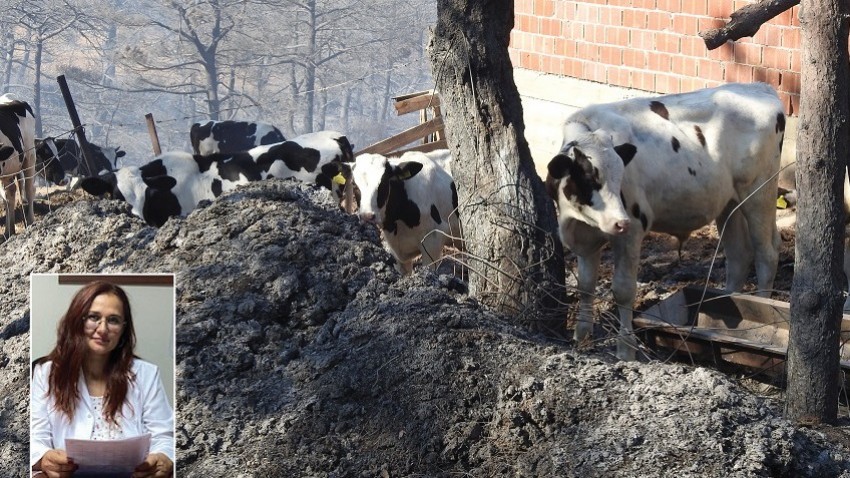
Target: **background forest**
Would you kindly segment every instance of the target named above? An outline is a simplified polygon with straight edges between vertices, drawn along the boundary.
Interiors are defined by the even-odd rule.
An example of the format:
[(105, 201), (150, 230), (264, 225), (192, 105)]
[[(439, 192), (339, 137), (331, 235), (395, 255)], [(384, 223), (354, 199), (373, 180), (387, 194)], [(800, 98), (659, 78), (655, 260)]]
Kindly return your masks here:
[(288, 137), (316, 130), (331, 129), (345, 132), (357, 150), (414, 124), (418, 118), (396, 116), (391, 97), (433, 87), (424, 50), (430, 25), (435, 22), (436, 10), (433, 0), (119, 0), (11, 0), (0, 20), (0, 93), (10, 92), (32, 104), (38, 117), (37, 136), (66, 137), (72, 126), (55, 77), (65, 75), (89, 139), (97, 144), (122, 147), (127, 153), (119, 165), (144, 163), (153, 155), (144, 115), (152, 113), (163, 150), (190, 150), (188, 130), (193, 122), (215, 119), (261, 120), (274, 124)]

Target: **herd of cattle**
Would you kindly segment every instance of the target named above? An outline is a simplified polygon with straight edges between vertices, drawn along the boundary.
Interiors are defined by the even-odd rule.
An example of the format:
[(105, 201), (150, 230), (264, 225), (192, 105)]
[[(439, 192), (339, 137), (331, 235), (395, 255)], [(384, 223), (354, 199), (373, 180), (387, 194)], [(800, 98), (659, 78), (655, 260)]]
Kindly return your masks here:
[[(619, 311), (620, 329), (617, 357), (633, 361), (637, 347), (632, 330), (632, 314), (642, 239), (651, 231), (667, 233), (684, 240), (693, 231), (714, 222), (723, 229), (722, 242), (726, 256), (726, 290), (740, 292), (754, 262), (760, 295), (769, 296), (777, 269), (779, 238), (776, 223), (777, 176), (785, 128), (785, 112), (773, 88), (762, 83), (728, 85), (681, 94), (627, 100), (582, 108), (565, 120), (562, 150), (549, 162), (545, 189), (556, 204), (561, 242), (577, 255), (580, 308), (575, 340), (586, 340), (592, 331), (594, 295), (603, 245), (610, 244), (614, 255), (613, 295)], [(0, 166), (7, 203), (6, 235), (14, 233), (12, 206), (15, 202), (15, 177), (22, 173), (27, 220), (32, 221), (32, 179), (37, 164), (49, 180), (61, 184), (69, 170), (82, 175), (81, 188), (92, 194), (126, 200), (145, 222), (158, 227), (174, 216), (185, 216), (203, 200), (210, 200), (244, 183), (272, 178), (292, 178), (331, 190), (348, 211), (355, 200), (362, 220), (378, 225), (401, 273), (409, 273), (417, 256), (426, 264), (437, 263), (447, 245), (463, 250), (463, 237), (457, 210), (457, 191), (451, 175), (451, 155), (445, 150), (428, 153), (409, 152), (396, 159), (374, 154), (355, 155), (346, 135), (331, 131), (309, 133), (287, 140), (276, 127), (261, 123), (225, 121), (193, 125), (190, 136), (194, 152), (166, 152), (144, 165), (114, 168), (114, 160), (124, 154), (119, 149), (97, 148), (97, 172), (83, 170), (62, 155), (77, 157), (74, 142), (34, 141), (34, 115), (27, 103), (0, 96)]]

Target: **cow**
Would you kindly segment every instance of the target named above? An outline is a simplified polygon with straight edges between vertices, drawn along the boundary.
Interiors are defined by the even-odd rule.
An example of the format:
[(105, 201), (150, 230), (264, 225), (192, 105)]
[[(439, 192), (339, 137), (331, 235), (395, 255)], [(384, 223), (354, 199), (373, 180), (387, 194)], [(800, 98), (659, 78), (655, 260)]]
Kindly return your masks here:
[(123, 199), (131, 204), (133, 213), (155, 227), (161, 227), (169, 217), (185, 216), (195, 208), (200, 201), (207, 199), (211, 200), (241, 184), (273, 178), (291, 178), (336, 191), (338, 198), (342, 193), (342, 186), (350, 180), (350, 168), (343, 167), (342, 160), (351, 160), (353, 155), (351, 146), (345, 136), (336, 132), (317, 132), (273, 145), (256, 147), (246, 152), (230, 153), (216, 153), (206, 156), (176, 151), (164, 153), (146, 165), (139, 167), (127, 167), (102, 175), (84, 179), (80, 184), (86, 192), (96, 196), (110, 195), (116, 199)]
[(15, 217), (16, 195), (23, 183), (22, 202), (25, 206), (25, 219), (27, 224), (32, 224), (34, 220), (34, 204), (35, 148), (34, 144), (35, 136), (35, 117), (33, 111), (28, 103), (16, 99), (12, 96), (7, 94), (0, 97), (0, 180), (5, 194), (6, 210), (6, 220), (4, 237), (7, 239), (15, 233)]
[[(105, 171), (114, 171), (118, 158), (125, 156), (126, 152), (119, 147), (103, 147), (90, 143), (94, 163), (95, 171), (90, 170), (76, 141), (68, 138), (57, 139), (47, 138), (36, 140), (37, 169), (40, 171), (44, 170), (47, 174), (47, 179), (55, 184), (66, 183), (69, 177), (88, 177), (95, 176)], [(62, 173), (60, 177), (57, 165), (61, 167)], [(54, 162), (54, 158), (58, 158), (58, 163)]]
[(450, 174), (427, 155), (419, 152), (408, 152), (397, 158), (387, 158), (383, 155), (366, 153), (357, 156), (352, 169), (352, 180), (360, 191), (359, 214), (362, 221), (379, 225), (388, 250), (396, 260), (396, 268), (403, 276), (412, 273), (413, 262), (420, 254), (424, 263), (435, 267), (443, 255), (443, 246), (448, 244), (463, 250), (461, 226), (457, 212), (458, 199), (455, 184)]
[(742, 289), (754, 257), (759, 295), (769, 297), (777, 267), (779, 238), (776, 223), (776, 190), (785, 122), (782, 104), (769, 84), (732, 84), (686, 93), (648, 98), (638, 98), (586, 107), (575, 112), (565, 121), (562, 149), (547, 165), (546, 190), (557, 206), (560, 239), (577, 257), (580, 310), (573, 338), (579, 343), (591, 337), (593, 325), (593, 301), (602, 247), (610, 242), (614, 257), (613, 295), (619, 312), (620, 326), (617, 355), (621, 360), (635, 360), (636, 342), (633, 335), (632, 314), (642, 238), (651, 230), (682, 237), (716, 220), (726, 255), (726, 289), (732, 293)]
[(194, 153), (205, 156), (216, 153), (233, 153), (245, 151), (257, 146), (284, 142), (286, 139), (279, 129), (269, 123), (242, 121), (226, 120), (224, 121), (209, 121), (205, 123), (194, 123), (190, 129), (190, 139)]
[(261, 171), (255, 160), (246, 154), (202, 156), (180, 151), (165, 152), (142, 167), (128, 166), (94, 177), (84, 178), (79, 185), (90, 194), (101, 197), (108, 194), (114, 199), (124, 200), (132, 206), (132, 213), (144, 219), (147, 224), (160, 228), (169, 217), (184, 216), (190, 212), (203, 200), (211, 200), (239, 185), (261, 179)]

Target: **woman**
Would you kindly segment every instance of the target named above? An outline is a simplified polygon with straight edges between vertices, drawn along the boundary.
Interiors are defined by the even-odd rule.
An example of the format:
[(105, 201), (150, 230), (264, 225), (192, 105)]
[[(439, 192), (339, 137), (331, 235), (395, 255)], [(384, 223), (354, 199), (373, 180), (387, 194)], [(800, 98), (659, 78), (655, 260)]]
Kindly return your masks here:
[(38, 360), (34, 366), (31, 393), (31, 464), (34, 476), (61, 478), (72, 476), (77, 467), (64, 451), (66, 438), (111, 440), (151, 434), (150, 452), (145, 460), (134, 469), (133, 477), (167, 477), (173, 475), (174, 444), (173, 439), (173, 412), (167, 400), (156, 366), (138, 359), (133, 353), (136, 340), (128, 297), (122, 288), (107, 282), (95, 281), (81, 288), (75, 295), (59, 324), (57, 344), (48, 356)]

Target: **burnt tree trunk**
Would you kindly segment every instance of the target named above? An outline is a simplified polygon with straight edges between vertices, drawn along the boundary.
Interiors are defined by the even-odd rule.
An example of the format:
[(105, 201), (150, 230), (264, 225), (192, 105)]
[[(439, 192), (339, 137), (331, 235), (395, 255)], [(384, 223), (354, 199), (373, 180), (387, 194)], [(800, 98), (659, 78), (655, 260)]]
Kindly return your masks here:
[(833, 422), (837, 417), (839, 358), (839, 335), (843, 301), (842, 296), (843, 274), (842, 270), (843, 206), (843, 184), (850, 143), (850, 93), (846, 86), (850, 80), (850, 68), (848, 64), (848, 7), (844, 0), (803, 0), (800, 17), (802, 30), (802, 85), (797, 147), (796, 181), (799, 195), (797, 209), (795, 272), (792, 285), (790, 336), (787, 361), (788, 385), (785, 407), (786, 417), (796, 422), (807, 423)]
[(557, 227), (553, 202), (546, 194), (541, 178), (537, 175), (524, 134), (524, 126), (520, 98), (514, 82), (512, 66), (508, 53), (509, 36), (514, 20), (514, 2), (479, 0), (437, 0), (438, 19), (428, 47), (431, 68), (441, 100), (448, 142), (454, 157), (452, 170), (458, 189), (459, 209), (467, 251), (470, 292), (484, 303), (501, 311), (517, 315), (538, 325), (559, 326), (563, 323), (564, 267), (562, 246), (556, 233)]

